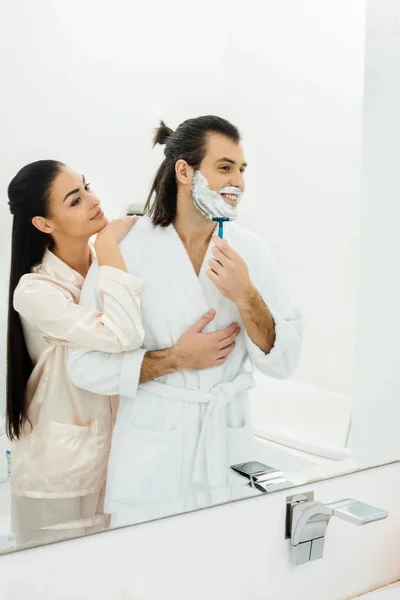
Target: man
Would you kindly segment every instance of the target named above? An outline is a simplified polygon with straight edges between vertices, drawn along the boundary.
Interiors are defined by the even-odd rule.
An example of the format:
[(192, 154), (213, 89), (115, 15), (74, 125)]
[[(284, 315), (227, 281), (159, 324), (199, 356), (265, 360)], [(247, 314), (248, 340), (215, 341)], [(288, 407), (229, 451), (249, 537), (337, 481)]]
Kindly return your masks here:
[[(302, 318), (279, 282), (274, 265), (261, 239), (233, 223), (244, 188), (245, 160), (238, 130), (226, 120), (212, 116), (186, 120), (174, 133), (162, 123), (153, 142), (165, 144), (165, 158), (156, 174), (147, 205), (150, 214), (142, 217), (120, 245), (129, 272), (144, 280), (141, 303), (145, 340), (142, 348), (119, 355), (71, 349), (69, 363), (70, 375), (76, 386), (101, 394), (120, 394), (120, 405), (115, 426), (109, 465), (105, 510), (111, 513), (113, 525), (136, 522), (233, 498), (243, 481), (228, 468), (232, 464), (254, 459), (252, 426), (249, 415), (246, 392), (253, 384), (252, 374), (244, 368), (248, 358), (263, 374), (278, 378), (290, 377), (296, 366), (301, 346)], [(87, 278), (80, 303), (95, 302), (98, 267), (94, 264)], [(216, 219), (225, 218), (223, 238), (216, 236)]]

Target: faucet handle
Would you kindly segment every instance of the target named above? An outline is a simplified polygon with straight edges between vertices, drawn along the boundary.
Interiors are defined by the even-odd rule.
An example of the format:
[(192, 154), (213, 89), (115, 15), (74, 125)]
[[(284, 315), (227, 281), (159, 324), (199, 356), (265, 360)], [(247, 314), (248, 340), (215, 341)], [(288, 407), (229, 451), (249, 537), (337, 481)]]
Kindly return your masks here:
[(388, 516), (389, 512), (352, 499), (346, 499), (328, 504), (316, 501), (310, 501), (304, 496), (293, 497), (287, 498), (287, 528), (291, 541), (291, 559), (293, 564), (298, 564), (322, 558), (326, 533), (328, 525), (332, 516), (336, 517), (356, 525), (363, 525), (384, 519)]
[(332, 515), (350, 523), (358, 525), (363, 525), (380, 520), (385, 519), (390, 514), (386, 511), (378, 508), (353, 499), (345, 499), (328, 504), (328, 507), (332, 509)]
[(244, 477), (249, 480), (249, 486), (264, 493), (268, 493), (272, 491), (276, 491), (290, 487), (293, 485), (285, 476), (282, 471), (258, 461), (250, 461), (250, 462), (235, 464), (230, 467), (235, 473)]

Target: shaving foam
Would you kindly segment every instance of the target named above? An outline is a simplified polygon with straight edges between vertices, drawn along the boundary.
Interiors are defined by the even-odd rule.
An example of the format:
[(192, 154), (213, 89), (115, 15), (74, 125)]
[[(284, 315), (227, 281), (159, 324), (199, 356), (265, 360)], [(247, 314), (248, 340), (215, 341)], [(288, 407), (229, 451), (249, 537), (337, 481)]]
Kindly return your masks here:
[[(242, 193), (239, 188), (233, 187), (224, 187), (218, 192), (214, 191), (209, 188), (207, 180), (200, 171), (196, 171), (193, 177), (192, 188), (192, 198), (195, 205), (200, 212), (206, 217), (211, 220), (222, 217), (226, 219), (233, 220), (237, 218), (237, 205), (241, 199)], [(221, 195), (223, 193), (236, 195), (238, 199), (237, 203), (234, 207), (226, 202)]]

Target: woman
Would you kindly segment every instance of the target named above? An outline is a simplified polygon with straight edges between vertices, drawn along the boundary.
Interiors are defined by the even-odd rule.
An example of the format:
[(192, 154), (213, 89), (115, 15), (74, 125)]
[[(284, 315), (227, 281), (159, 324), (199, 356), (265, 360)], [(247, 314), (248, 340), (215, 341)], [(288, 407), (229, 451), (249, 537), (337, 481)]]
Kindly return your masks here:
[[(109, 222), (102, 212), (99, 199), (82, 176), (58, 161), (44, 160), (29, 164), (20, 170), (10, 183), (8, 193), (10, 210), (13, 216), (11, 265), (9, 297), (7, 365), (7, 433), (13, 442), (11, 478), (12, 506), (12, 528), (19, 544), (53, 541), (85, 533), (105, 524), (102, 501), (115, 407), (115, 398), (95, 396), (76, 388), (69, 379), (66, 369), (67, 349), (73, 347), (115, 352), (139, 348), (143, 339), (139, 300), (141, 281), (127, 273), (118, 244), (137, 219), (133, 216)], [(96, 233), (95, 249), (100, 267), (99, 296), (103, 306), (102, 313), (93, 306), (78, 307), (81, 288), (94, 256), (89, 240)]]

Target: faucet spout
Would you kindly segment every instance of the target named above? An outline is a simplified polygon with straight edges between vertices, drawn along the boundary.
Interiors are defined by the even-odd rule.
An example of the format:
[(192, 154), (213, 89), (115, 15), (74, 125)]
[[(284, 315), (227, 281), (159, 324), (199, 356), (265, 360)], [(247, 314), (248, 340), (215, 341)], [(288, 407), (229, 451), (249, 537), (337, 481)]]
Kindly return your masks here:
[(296, 506), (293, 514), (292, 525), (292, 546), (296, 546), (300, 543), (320, 538), (325, 535), (328, 524), (333, 514), (333, 510), (329, 505), (325, 505), (321, 502), (313, 501)]

